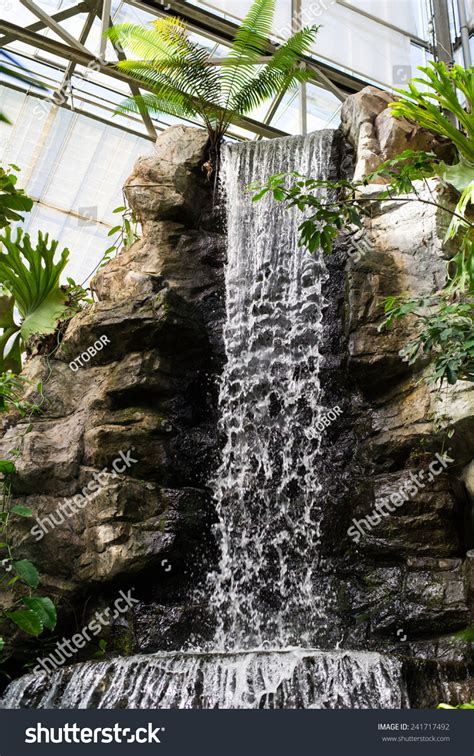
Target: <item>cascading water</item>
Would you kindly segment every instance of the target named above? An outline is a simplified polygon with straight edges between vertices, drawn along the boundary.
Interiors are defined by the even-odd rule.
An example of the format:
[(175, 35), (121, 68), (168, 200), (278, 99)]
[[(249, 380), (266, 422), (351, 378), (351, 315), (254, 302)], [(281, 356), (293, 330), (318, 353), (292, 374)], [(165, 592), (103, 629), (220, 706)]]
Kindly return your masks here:
[(224, 150), (223, 173), (228, 209), (228, 260), (226, 274), (227, 319), (224, 331), (227, 359), (220, 390), (220, 428), (224, 441), (221, 464), (213, 482), (218, 518), (216, 533), (221, 553), (218, 569), (209, 578), (206, 595), (215, 629), (213, 642), (191, 652), (164, 653), (80, 664), (47, 675), (27, 675), (9, 685), (2, 703), (3, 707), (93, 707), (168, 708), (400, 707), (407, 704), (399, 661), (374, 653), (316, 650), (320, 629), (331, 620), (331, 588), (322, 576), (320, 554), (321, 518), (326, 502), (318, 475), (320, 392), (319, 378), (324, 266), (320, 258), (297, 246), (299, 213), (289, 212), (269, 197), (254, 205), (247, 185), (279, 172), (294, 171), (326, 178), (330, 169), (334, 132), (324, 131), (311, 136), (237, 145)]
[(225, 440), (222, 461), (213, 484), (219, 521), (217, 530), (221, 551), (220, 567), (211, 578), (211, 603), (217, 622), (215, 645), (220, 649), (236, 649), (265, 646), (310, 645), (326, 609), (315, 587), (323, 496), (318, 476), (319, 434), (315, 427), (320, 415), (319, 348), (321, 338), (323, 265), (321, 259), (298, 246), (299, 211), (287, 211), (269, 195), (257, 203), (252, 203), (247, 184), (280, 172), (292, 171), (327, 178), (334, 133), (327, 131), (305, 137), (250, 143), (228, 149), (224, 155), (223, 172), (228, 214), (228, 260), (226, 274), (227, 318), (224, 332), (227, 360), (221, 384), (220, 423)]

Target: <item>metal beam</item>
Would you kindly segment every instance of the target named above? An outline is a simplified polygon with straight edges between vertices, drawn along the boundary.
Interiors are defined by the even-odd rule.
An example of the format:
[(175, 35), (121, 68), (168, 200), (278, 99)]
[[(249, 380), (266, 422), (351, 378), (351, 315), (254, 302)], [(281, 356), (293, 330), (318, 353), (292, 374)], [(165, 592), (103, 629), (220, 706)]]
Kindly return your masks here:
[[(156, 140), (157, 136), (155, 127), (146, 107), (142, 104), (138, 102), (138, 108), (142, 119), (148, 134), (152, 139)], [(119, 61), (126, 60), (126, 56), (121, 47), (114, 42), (112, 42), (115, 51)], [(141, 95), (139, 87), (136, 83), (130, 83), (130, 88), (132, 96), (137, 96)], [(107, 27), (105, 31), (114, 26), (110, 14), (107, 20)], [(102, 53), (101, 58), (103, 59)]]
[[(83, 12), (89, 12), (90, 8), (89, 3), (85, 0), (77, 5), (58, 12), (51, 15), (52, 19), (58, 22), (69, 18)], [(38, 21), (26, 27), (30, 31), (37, 32), (44, 28), (47, 24), (43, 21)], [(12, 42), (15, 41), (16, 37), (10, 35), (5, 35), (0, 38), (0, 47), (3, 47)]]
[(83, 51), (84, 52), (88, 52), (86, 48), (68, 32), (54, 19), (48, 14), (32, 0), (19, 0), (22, 4), (42, 21), (48, 27), (67, 43), (72, 47)]
[(111, 0), (102, 0), (101, 32), (100, 45), (100, 58), (105, 59), (106, 55), (106, 51), (107, 39), (106, 34), (108, 30), (111, 25)]
[[(11, 22), (0, 20), (0, 33), (13, 34), (16, 38), (25, 43), (65, 59), (73, 61), (86, 67), (91, 66), (96, 70), (106, 74), (111, 77), (125, 82), (129, 85), (136, 85), (136, 80), (109, 64), (105, 63), (86, 50), (85, 52), (76, 48), (72, 48), (54, 39), (30, 31)], [(287, 136), (288, 133), (261, 123), (249, 117), (232, 118), (232, 124), (268, 138)]]
[(436, 57), (438, 61), (444, 62), (449, 66), (453, 65), (454, 57), (451, 37), (448, 4), (446, 0), (432, 0), (433, 4), (435, 34), (436, 40)]
[[(86, 41), (92, 27), (95, 17), (95, 12), (98, 6), (99, 0), (95, 0), (90, 10), (85, 22), (78, 41), (82, 44)], [(60, 94), (62, 93), (66, 85), (70, 81), (76, 66), (76, 62), (70, 60), (65, 70), (62, 82), (58, 90)], [(71, 101), (72, 99), (72, 91), (71, 93)]]
[(460, 24), (462, 48), (463, 53), (464, 67), (468, 68), (472, 66), (472, 59), (470, 47), (469, 29), (466, 12), (465, 0), (458, 0), (458, 4)]
[[(300, 133), (305, 136), (308, 130), (308, 122), (307, 111), (308, 103), (306, 82), (302, 81), (299, 85), (299, 96), (298, 100), (299, 104), (299, 115)], [(298, 32), (302, 29), (302, 0), (292, 0), (291, 5), (291, 15), (292, 33), (294, 34)], [(300, 65), (301, 70), (306, 70), (306, 66), (303, 61)]]
[[(239, 25), (183, 0), (125, 0), (128, 4), (159, 16), (172, 16), (178, 14), (185, 20), (189, 28), (194, 31), (218, 42), (228, 43), (233, 40)], [(302, 56), (302, 61), (310, 65), (313, 74), (316, 68), (321, 75), (317, 79), (320, 83), (325, 81), (324, 77), (332, 83), (331, 91), (338, 94), (339, 99), (344, 100), (348, 94), (359, 91), (368, 84), (364, 79), (348, 74), (325, 62), (320, 61), (309, 55)], [(278, 46), (268, 41), (266, 53), (272, 55), (277, 50)], [(344, 90), (339, 89), (338, 84), (342, 86)]]

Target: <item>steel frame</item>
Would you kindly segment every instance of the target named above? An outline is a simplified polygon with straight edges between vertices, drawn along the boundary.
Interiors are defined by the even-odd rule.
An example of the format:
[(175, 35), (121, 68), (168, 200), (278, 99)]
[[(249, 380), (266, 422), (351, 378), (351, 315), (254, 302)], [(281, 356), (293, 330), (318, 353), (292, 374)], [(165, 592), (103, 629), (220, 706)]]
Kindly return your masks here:
[[(87, 66), (93, 64), (96, 69), (114, 79), (125, 81), (134, 95), (139, 91), (135, 80), (113, 67), (106, 59), (106, 39), (102, 36), (98, 56), (84, 47), (95, 16), (100, 18), (102, 33), (112, 25), (111, 10), (111, 0), (84, 0), (73, 7), (50, 15), (37, 4), (37, 0), (20, 0), (39, 20), (25, 28), (6, 21), (0, 21), (0, 47), (17, 40), (68, 60), (61, 86), (63, 90), (77, 65)], [(178, 14), (184, 18), (191, 29), (219, 43), (228, 43), (235, 35), (237, 24), (183, 0), (123, 0), (125, 4), (162, 16)], [(360, 90), (367, 83), (360, 78), (349, 74), (311, 56), (303, 56), (301, 62), (311, 74), (315, 83), (331, 92), (342, 102), (348, 94)], [(271, 122), (284, 95), (280, 95), (271, 103), (265, 119), (261, 122), (245, 117), (233, 123), (261, 137), (273, 138), (286, 133), (272, 126)], [(79, 39), (72, 38), (60, 22), (86, 11), (88, 15)], [(306, 88), (303, 84), (300, 91), (300, 126), (303, 134), (307, 128), (307, 97)], [(147, 112), (143, 111), (141, 115), (149, 138), (155, 138), (156, 130), (152, 120)], [(293, 29), (298, 28), (301, 0), (291, 0)], [(39, 33), (46, 28), (51, 29), (61, 41)], [(276, 50), (277, 46), (269, 40), (266, 53), (270, 55)], [(418, 44), (429, 44), (416, 37), (411, 37)], [(117, 57), (124, 59), (124, 54), (116, 49)], [(335, 0), (342, 6), (349, 5), (343, 0)], [(381, 21), (384, 25), (396, 28), (386, 22)]]

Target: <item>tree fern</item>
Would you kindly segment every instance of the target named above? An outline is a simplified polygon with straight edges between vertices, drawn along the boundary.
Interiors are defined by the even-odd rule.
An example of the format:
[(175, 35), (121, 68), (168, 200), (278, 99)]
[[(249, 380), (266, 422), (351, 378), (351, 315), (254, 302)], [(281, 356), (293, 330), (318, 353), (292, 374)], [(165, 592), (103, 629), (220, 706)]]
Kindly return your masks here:
[(230, 111), (245, 114), (260, 106), (264, 102), (290, 87), (297, 82), (304, 82), (310, 80), (311, 76), (306, 70), (300, 67), (300, 58), (312, 43), (315, 35), (315, 27), (307, 27), (294, 35), (281, 47), (275, 53), (270, 61), (246, 87), (237, 92), (230, 104)]
[(236, 34), (228, 54), (222, 64), (222, 87), (224, 98), (224, 104), (226, 109), (230, 108), (232, 100), (235, 96), (251, 83), (255, 75), (255, 66), (266, 50), (268, 37), (271, 31), (273, 17), (275, 5), (275, 0), (257, 0), (251, 7)]
[(136, 80), (139, 86), (149, 92), (125, 100), (118, 108), (118, 112), (139, 112), (144, 105), (152, 114), (167, 113), (177, 117), (200, 118), (209, 132), (211, 151), (217, 154), (218, 146), (230, 123), (239, 121), (239, 117), (250, 112), (297, 82), (309, 80), (309, 74), (300, 67), (300, 59), (307, 51), (315, 39), (318, 27), (308, 27), (298, 32), (277, 50), (270, 60), (263, 65), (261, 58), (266, 53), (276, 0), (255, 0), (237, 32), (229, 52), (217, 65), (211, 58), (211, 51), (189, 39), (185, 23), (179, 18), (168, 18), (157, 21), (147, 28), (128, 23), (115, 26), (107, 33), (113, 42), (119, 44), (137, 59), (122, 60), (116, 66)]

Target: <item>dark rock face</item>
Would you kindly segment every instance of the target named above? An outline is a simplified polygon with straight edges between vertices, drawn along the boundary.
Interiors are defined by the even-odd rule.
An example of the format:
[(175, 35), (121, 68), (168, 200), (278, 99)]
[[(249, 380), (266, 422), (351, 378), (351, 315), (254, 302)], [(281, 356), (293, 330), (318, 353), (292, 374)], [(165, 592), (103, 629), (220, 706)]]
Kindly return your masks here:
[[(14, 534), (24, 557), (33, 559), (42, 574), (42, 588), (59, 600), (60, 634), (85, 623), (96, 610), (109, 606), (121, 588), (133, 587), (138, 603), (105, 631), (111, 656), (182, 648), (194, 632), (204, 635), (202, 607), (192, 604), (193, 589), (214, 558), (211, 534), (214, 511), (206, 485), (216, 459), (216, 378), (222, 366), (224, 236), (201, 166), (205, 159), (206, 133), (177, 125), (160, 136), (155, 157), (139, 160), (124, 190), (143, 226), (143, 238), (101, 270), (94, 283), (99, 302), (73, 318), (52, 361), (36, 354), (25, 371), (34, 384), (45, 381), (43, 411), (26, 435), (24, 422), (13, 419), (2, 440), (2, 450), (21, 448), (14, 496), (34, 510), (46, 534), (37, 542), (26, 519)], [(343, 410), (322, 436), (321, 475), (327, 503), (323, 526), (321, 573), (328, 578), (328, 600), (335, 615), (328, 648), (337, 640), (347, 649), (376, 650), (403, 655), (411, 706), (431, 707), (443, 700), (453, 704), (472, 699), (472, 644), (455, 635), (473, 623), (474, 577), (473, 524), (474, 480), (474, 398), (472, 386), (461, 382), (441, 396), (425, 382), (426, 364), (410, 368), (398, 357), (411, 326), (380, 334), (384, 296), (401, 293), (419, 294), (442, 284), (445, 269), (441, 242), (447, 221), (434, 208), (408, 202), (378, 204), (360, 240), (360, 260), (348, 255), (349, 241), (342, 237), (327, 264), (324, 358), (321, 375), (324, 406)], [(343, 114), (344, 133), (357, 150), (357, 177), (407, 146), (428, 148), (433, 138), (425, 133), (413, 135), (404, 123), (398, 132), (386, 111), (387, 95), (371, 90), (348, 101)], [(84, 367), (73, 373), (67, 364), (103, 337), (108, 341)], [(341, 137), (337, 142), (342, 173), (352, 173), (352, 153)], [(31, 656), (31, 649), (19, 637), (15, 639), (16, 663)], [(433, 474), (429, 465), (445, 450), (452, 461)], [(66, 515), (59, 507), (73, 500), (75, 511)], [(441, 425), (453, 427), (455, 434), (446, 441)], [(100, 474), (99, 485), (91, 496), (87, 487)], [(414, 475), (423, 483), (411, 493)], [(118, 459), (122, 468), (118, 475), (112, 464)]]
[[(59, 631), (71, 628), (70, 606), (84, 616), (109, 600), (123, 585), (134, 585), (143, 615), (161, 616), (153, 632), (147, 631), (143, 647), (159, 646), (162, 635), (169, 641), (169, 627), (183, 622), (182, 602), (206, 564), (212, 507), (206, 486), (216, 454), (215, 381), (222, 359), (221, 328), (223, 313), (223, 242), (218, 210), (213, 207), (212, 186), (206, 183), (201, 167), (206, 155), (207, 133), (176, 125), (158, 138), (155, 156), (139, 161), (125, 188), (131, 205), (143, 225), (143, 238), (108, 264), (96, 277), (94, 285), (99, 301), (73, 318), (51, 363), (38, 354), (29, 361), (25, 374), (36, 383), (44, 381), (43, 413), (33, 421), (33, 431), (24, 435), (25, 423), (15, 418), (1, 440), (2, 450), (21, 449), (14, 492), (17, 500), (33, 509), (39, 523), (35, 536), (29, 533), (33, 521), (23, 520), (14, 534), (23, 557), (33, 560), (42, 575), (41, 588), (59, 601)], [(143, 635), (138, 622), (136, 636), (130, 616), (110, 631), (112, 647), (122, 652), (125, 632), (129, 651), (141, 648)], [(75, 372), (67, 364), (102, 339), (103, 347)], [(15, 638), (15, 654), (20, 658), (29, 654), (20, 637)], [(179, 644), (191, 629), (175, 631), (174, 644)], [(5, 638), (12, 637), (11, 626), (5, 629)], [(8, 602), (8, 594), (1, 594), (0, 601)], [(201, 558), (194, 558), (198, 546)]]
[[(472, 563), (474, 488), (472, 484), (474, 412), (474, 390), (471, 383), (461, 382), (440, 392), (427, 382), (428, 366), (422, 361), (411, 369), (398, 354), (412, 333), (413, 323), (403, 322), (391, 331), (380, 333), (384, 299), (390, 295), (419, 296), (442, 286), (446, 272), (442, 241), (447, 222), (445, 213), (410, 200), (378, 203), (355, 245), (342, 237), (333, 258), (328, 264), (330, 275), (326, 287), (327, 307), (324, 382), (324, 402), (327, 407), (339, 405), (344, 412), (326, 432), (323, 441), (332, 506), (326, 523), (327, 549), (340, 582), (339, 607), (346, 647), (376, 648), (405, 655), (412, 706), (434, 706), (442, 700), (455, 704), (474, 698), (472, 645), (458, 634), (472, 625), (474, 613)], [(343, 129), (355, 150), (356, 178), (400, 151), (406, 138), (406, 124), (390, 123), (391, 139), (381, 144), (380, 124), (388, 119), (385, 95), (369, 88), (349, 99), (344, 107)], [(447, 453), (449, 461), (440, 463), (442, 453)], [(427, 139), (427, 134), (417, 134), (416, 139)]]

